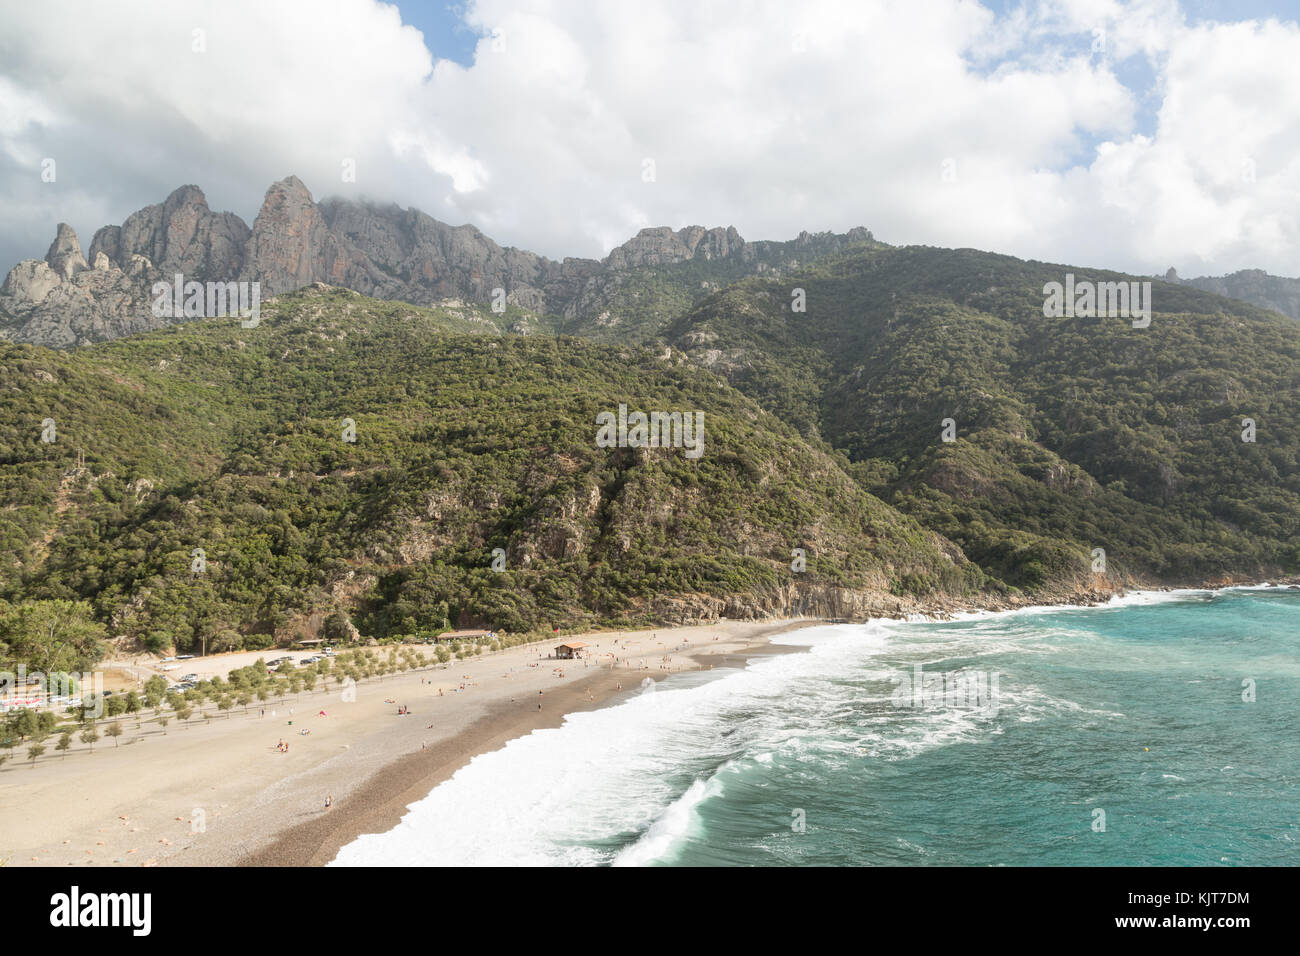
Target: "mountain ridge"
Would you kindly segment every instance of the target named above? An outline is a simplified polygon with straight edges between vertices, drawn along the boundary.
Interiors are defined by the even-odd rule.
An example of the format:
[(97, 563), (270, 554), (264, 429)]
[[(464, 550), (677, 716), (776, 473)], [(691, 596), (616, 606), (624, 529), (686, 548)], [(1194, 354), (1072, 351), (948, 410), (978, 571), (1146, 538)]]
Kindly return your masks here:
[(694, 261), (728, 260), (746, 272), (789, 265), (801, 251), (817, 255), (872, 241), (871, 233), (860, 226), (842, 235), (802, 233), (788, 242), (746, 242), (733, 227), (647, 227), (599, 260), (571, 257), (558, 261), (513, 247), (502, 247), (473, 225), (449, 226), (414, 208), (333, 197), (317, 202), (301, 179), (291, 175), (270, 185), (251, 228), (235, 213), (211, 211), (200, 187), (190, 184), (176, 188), (164, 201), (134, 212), (120, 225), (107, 225), (97, 230), (84, 257), (75, 231), (62, 223), (45, 260), (24, 260), (11, 269), (0, 291), (0, 338), (65, 348), (108, 340), (179, 321), (152, 315), (150, 287), (179, 273), (188, 281), (257, 281), (265, 298), (320, 282), (350, 289), (371, 297), (428, 306), (450, 299), (504, 303), (572, 325), (604, 320), (619, 285), (631, 273)]

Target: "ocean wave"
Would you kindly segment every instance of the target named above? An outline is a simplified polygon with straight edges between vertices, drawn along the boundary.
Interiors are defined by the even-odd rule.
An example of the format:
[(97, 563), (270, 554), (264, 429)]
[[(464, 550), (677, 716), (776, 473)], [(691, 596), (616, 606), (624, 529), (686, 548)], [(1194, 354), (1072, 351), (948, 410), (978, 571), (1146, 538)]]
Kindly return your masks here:
[(698, 827), (696, 808), (710, 796), (710, 787), (716, 781), (716, 777), (708, 781), (698, 779), (652, 823), (641, 838), (618, 853), (612, 862), (613, 866), (642, 866), (666, 859), (674, 847), (689, 837), (692, 831)]
[[(634, 695), (610, 707), (568, 715), (560, 728), (537, 731), (473, 760), (422, 800), (413, 803), (395, 830), (361, 837), (341, 850), (333, 865), (472, 864), (537, 865), (646, 865), (707, 857), (710, 828), (720, 828), (740, 846), (786, 860), (790, 833), (773, 837), (771, 808), (750, 820), (737, 807), (762, 806), (780, 792), (828, 794), (827, 781), (870, 778), (872, 760), (891, 768), (883, 779), (897, 781), (911, 759), (933, 768), (926, 755), (959, 744), (997, 741), (1032, 732), (1028, 726), (1052, 719), (1071, 732), (1128, 719), (1117, 707), (1091, 703), (1086, 668), (1116, 659), (1107, 634), (1088, 617), (1111, 606), (994, 611), (974, 623), (879, 621), (808, 628), (779, 635), (774, 643), (806, 648), (806, 653), (754, 658), (749, 667), (701, 682), (696, 674), (666, 678), (652, 694)], [(896, 706), (893, 691), (915, 664), (949, 674), (975, 668), (1001, 676), (995, 709)], [(1127, 607), (1181, 601), (1210, 591), (1139, 592), (1116, 600)], [(1039, 655), (1076, 652), (1088, 651), (1064, 670), (1032, 663)], [(1141, 660), (1124, 651), (1123, 662), (1140, 674)], [(1141, 698), (1115, 697), (1142, 712)], [(937, 761), (969, 760), (956, 750)], [(1075, 619), (1055, 619), (1057, 611), (1073, 612)]]

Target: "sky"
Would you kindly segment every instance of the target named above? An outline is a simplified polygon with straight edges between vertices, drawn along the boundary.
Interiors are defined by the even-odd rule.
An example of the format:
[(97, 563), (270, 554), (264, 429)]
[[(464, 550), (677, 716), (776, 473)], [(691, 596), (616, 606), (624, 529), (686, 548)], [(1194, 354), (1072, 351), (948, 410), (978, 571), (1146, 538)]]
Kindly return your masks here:
[(115, 3), (0, 0), (0, 273), (20, 259), (43, 256), (61, 220), (72, 224), (86, 248), (94, 232), (190, 182), (203, 188), (212, 209), (235, 211), (251, 225), (269, 183), (294, 173), (320, 198), (339, 196), (415, 207), (451, 224), (472, 223), (499, 242), (552, 256), (601, 256), (646, 226), (733, 225), (749, 240), (865, 226), (886, 243), (981, 248), (1028, 258), (1148, 274), (1217, 275), (1247, 267), (1300, 275), (1300, 2), (1177, 0), (641, 0), (608, 4), (554, 0), (473, 0), (452, 4), (366, 0), (121, 0)]

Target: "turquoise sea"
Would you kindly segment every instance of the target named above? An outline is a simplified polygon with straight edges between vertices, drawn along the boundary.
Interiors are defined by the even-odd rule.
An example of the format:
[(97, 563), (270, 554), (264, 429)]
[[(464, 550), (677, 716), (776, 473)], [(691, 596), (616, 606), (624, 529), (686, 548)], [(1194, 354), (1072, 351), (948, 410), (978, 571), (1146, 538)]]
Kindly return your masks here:
[(1137, 594), (1099, 608), (1057, 608), (972, 616), (950, 622), (879, 622), (811, 627), (776, 639), (806, 652), (759, 657), (748, 668), (681, 675), (598, 711), (571, 715), (562, 727), (534, 733), (477, 759), (416, 804), (394, 831), (362, 837), (342, 850), (335, 864), (894, 865), (1296, 865), (1300, 854), (1300, 590), (1258, 588)]

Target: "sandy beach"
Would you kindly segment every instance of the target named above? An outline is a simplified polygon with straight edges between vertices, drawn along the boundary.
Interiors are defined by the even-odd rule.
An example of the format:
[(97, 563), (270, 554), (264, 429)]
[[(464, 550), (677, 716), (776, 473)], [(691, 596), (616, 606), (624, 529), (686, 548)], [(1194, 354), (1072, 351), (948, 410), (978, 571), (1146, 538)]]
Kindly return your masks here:
[[(815, 620), (741, 622), (565, 636), (590, 643), (586, 660), (558, 661), (549, 656), (557, 639), (359, 682), (351, 702), (334, 686), (183, 724), (174, 718), (164, 729), (148, 715), (123, 719), (124, 734), (115, 742), (104, 738), (91, 750), (78, 741), (67, 755), (55, 754), (52, 743), (33, 765), (20, 745), (0, 770), (0, 858), (6, 866), (323, 865), (358, 834), (389, 830), (412, 804), (471, 760), (535, 729), (560, 725), (566, 713), (598, 707), (639, 691), (643, 681), (703, 667), (740, 666), (778, 633), (819, 623)], [(223, 673), (247, 663), (244, 654), (186, 662), (194, 673)]]

